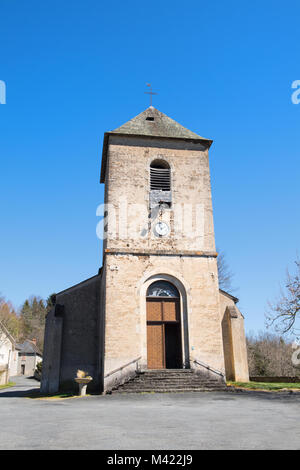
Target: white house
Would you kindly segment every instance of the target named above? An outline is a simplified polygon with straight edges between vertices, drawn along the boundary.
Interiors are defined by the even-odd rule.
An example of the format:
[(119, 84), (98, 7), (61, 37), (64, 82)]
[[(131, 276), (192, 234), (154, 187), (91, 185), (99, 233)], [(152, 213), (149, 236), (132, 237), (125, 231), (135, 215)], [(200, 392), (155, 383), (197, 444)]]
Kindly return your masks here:
[(18, 353), (15, 349), (15, 341), (8, 331), (4, 325), (0, 321), (0, 385), (4, 385), (9, 382), (10, 377), (17, 374), (18, 357)]

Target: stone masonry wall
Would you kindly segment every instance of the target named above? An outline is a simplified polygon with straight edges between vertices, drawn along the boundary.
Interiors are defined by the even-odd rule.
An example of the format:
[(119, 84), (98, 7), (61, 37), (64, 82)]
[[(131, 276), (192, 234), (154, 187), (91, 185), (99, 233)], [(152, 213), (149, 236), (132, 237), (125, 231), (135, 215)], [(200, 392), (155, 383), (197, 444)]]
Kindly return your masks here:
[[(208, 149), (200, 143), (170, 140), (166, 139), (110, 136), (106, 182), (105, 201), (108, 205), (109, 214), (107, 238), (104, 245), (105, 250), (106, 288), (105, 313), (105, 374), (140, 356), (142, 366), (147, 367), (146, 296), (146, 286), (160, 277), (174, 283), (180, 289), (181, 297), (183, 363), (187, 366), (192, 359), (198, 359), (219, 370), (225, 372), (224, 363), (219, 300), (218, 278), (215, 246), (208, 155)], [(152, 229), (157, 220), (149, 224), (150, 163), (156, 159), (166, 160), (171, 168), (171, 182), (172, 206), (162, 214), (161, 219), (169, 224), (171, 231), (167, 237), (158, 238), (154, 236)], [(120, 233), (119, 221), (127, 217), (126, 233)], [(178, 207), (182, 208), (181, 217), (178, 217)], [(145, 234), (142, 238), (140, 234), (144, 229)], [(196, 217), (199, 224), (196, 231)]]
[[(191, 144), (183, 142), (174, 142), (166, 140), (127, 138), (121, 138), (112, 136), (108, 152), (108, 166), (106, 182), (106, 202), (112, 205), (109, 210), (112, 217), (109, 221), (108, 228), (108, 238), (105, 244), (105, 248), (133, 248), (181, 251), (215, 251), (215, 247), (209, 170), (208, 151), (202, 144)], [(168, 222), (172, 231), (169, 237), (157, 239), (149, 229), (144, 237), (139, 236), (143, 229), (148, 228), (150, 176), (150, 163), (155, 159), (166, 160), (171, 168), (171, 179), (172, 207), (163, 214), (162, 220)], [(119, 237), (119, 221), (127, 217), (128, 225), (127, 233), (121, 233)], [(186, 234), (189, 228), (196, 232), (191, 236)], [(196, 230), (196, 214), (199, 225)], [(177, 230), (182, 226), (184, 230)], [(116, 230), (117, 237), (113, 236)]]
[(233, 380), (243, 382), (249, 381), (249, 377), (246, 342), (243, 317), (236, 305), (234, 301), (224, 294), (220, 292), (220, 310), (222, 321), (222, 326), (223, 342), (226, 374), (227, 380)]
[(106, 278), (106, 309), (105, 332), (105, 374), (140, 356), (142, 366), (147, 366), (146, 329), (146, 286), (158, 279), (166, 279), (174, 283), (179, 282), (186, 294), (186, 298), (181, 294), (182, 331), (183, 349), (186, 354), (185, 360), (199, 359), (213, 367), (224, 372), (223, 350), (219, 304), (218, 284), (216, 258), (211, 258), (186, 256), (124, 255), (111, 254), (106, 256), (107, 273)]
[(102, 351), (99, 336), (100, 308), (101, 304), (100, 293), (100, 276), (96, 276), (78, 285), (57, 294), (56, 303), (63, 306), (63, 319), (62, 342), (60, 373), (60, 389), (66, 388), (75, 387), (74, 380), (78, 368), (87, 372), (94, 378), (88, 388), (100, 390), (101, 386), (101, 372), (99, 367)]

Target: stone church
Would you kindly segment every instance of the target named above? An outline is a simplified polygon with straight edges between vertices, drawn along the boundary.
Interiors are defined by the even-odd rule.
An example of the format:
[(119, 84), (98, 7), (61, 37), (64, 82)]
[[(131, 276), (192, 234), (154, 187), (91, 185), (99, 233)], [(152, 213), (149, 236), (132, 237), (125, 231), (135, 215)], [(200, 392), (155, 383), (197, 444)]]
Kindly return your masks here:
[(102, 237), (103, 241), (103, 259), (98, 274), (56, 294), (55, 305), (48, 315), (46, 321), (44, 355), (41, 391), (49, 393), (73, 387), (77, 369), (85, 370), (94, 379), (88, 387), (96, 392), (105, 393), (134, 382), (138, 376), (148, 373), (154, 384), (156, 379), (164, 380), (167, 374), (176, 372), (176, 377), (184, 376), (200, 387), (201, 381), (209, 378), (224, 383), (224, 380), (249, 381), (243, 316), (237, 306), (238, 299), (219, 288), (214, 231), (209, 162), (209, 151), (212, 141), (189, 130), (151, 106), (145, 111), (116, 129), (104, 134), (100, 183), (105, 184), (105, 194)]

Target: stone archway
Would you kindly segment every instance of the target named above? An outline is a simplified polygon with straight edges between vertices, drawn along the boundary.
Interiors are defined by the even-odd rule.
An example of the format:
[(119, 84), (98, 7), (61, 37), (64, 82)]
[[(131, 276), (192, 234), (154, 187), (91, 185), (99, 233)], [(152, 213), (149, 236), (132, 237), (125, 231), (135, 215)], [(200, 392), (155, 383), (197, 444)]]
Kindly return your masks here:
[(172, 284), (166, 281), (155, 281), (148, 287), (146, 297), (147, 329), (147, 369), (174, 369), (183, 367), (181, 329), (180, 300), (180, 295), (176, 287)]
[(147, 338), (147, 292), (150, 285), (157, 281), (166, 281), (170, 283), (178, 290), (179, 294), (178, 308), (179, 307), (180, 322), (181, 358), (181, 367), (186, 368), (190, 368), (189, 347), (189, 335), (188, 320), (189, 300), (188, 295), (190, 288), (188, 284), (175, 272), (167, 272), (152, 271), (148, 270), (140, 280), (139, 284), (137, 287), (137, 292), (140, 299), (140, 307), (139, 311), (141, 334), (141, 359), (140, 364), (142, 369), (148, 369)]

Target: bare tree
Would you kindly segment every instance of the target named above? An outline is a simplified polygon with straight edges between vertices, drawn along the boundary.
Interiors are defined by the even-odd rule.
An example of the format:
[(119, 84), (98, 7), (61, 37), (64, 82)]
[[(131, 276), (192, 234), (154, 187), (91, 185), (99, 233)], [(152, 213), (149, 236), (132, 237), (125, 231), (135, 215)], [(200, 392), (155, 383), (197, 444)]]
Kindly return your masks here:
[(4, 297), (0, 297), (0, 320), (1, 324), (5, 327), (12, 336), (15, 337), (18, 335), (19, 331), (19, 319), (11, 303), (5, 300)]
[(0, 346), (6, 342), (6, 334), (7, 332), (16, 339), (19, 331), (19, 320), (16, 313), (13, 308), (10, 302), (5, 301), (4, 297), (0, 297)]
[(291, 341), (284, 340), (282, 336), (271, 333), (264, 332), (260, 332), (257, 334), (253, 334), (247, 335), (247, 350), (249, 370), (250, 376), (289, 376), (293, 377), (299, 375), (299, 368), (294, 365), (292, 361), (292, 357), (294, 349)]
[(219, 285), (220, 289), (227, 291), (231, 291), (232, 292), (236, 290), (232, 285), (232, 282), (234, 275), (232, 271), (230, 271), (229, 267), (226, 261), (226, 257), (224, 252), (217, 250), (218, 252), (218, 256), (217, 261), (218, 271)]
[(298, 324), (300, 317), (300, 260), (298, 256), (295, 262), (296, 266), (296, 270), (294, 274), (291, 275), (289, 271), (287, 270), (285, 285), (284, 289), (281, 289), (279, 298), (274, 303), (269, 302), (267, 311), (265, 315), (266, 319), (266, 324), (268, 328), (274, 328), (275, 331), (281, 334), (291, 334), (299, 337), (300, 333), (300, 329)]

